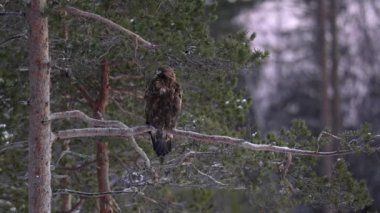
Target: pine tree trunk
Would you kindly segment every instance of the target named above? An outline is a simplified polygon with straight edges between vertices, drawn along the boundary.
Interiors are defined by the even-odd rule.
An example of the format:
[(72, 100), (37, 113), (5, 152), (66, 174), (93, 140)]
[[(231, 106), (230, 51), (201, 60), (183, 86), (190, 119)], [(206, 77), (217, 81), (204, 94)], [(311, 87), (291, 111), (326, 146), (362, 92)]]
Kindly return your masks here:
[(339, 61), (338, 54), (338, 41), (336, 20), (337, 10), (336, 6), (337, 0), (330, 0), (330, 21), (331, 45), (331, 81), (333, 93), (333, 97), (331, 107), (332, 105), (332, 116), (333, 120), (332, 125), (332, 130), (335, 135), (340, 131), (341, 127), (341, 112), (340, 107), (341, 99), (339, 85), (338, 65)]
[[(109, 177), (109, 166), (108, 149), (108, 145), (106, 142), (98, 141), (97, 144), (97, 170), (98, 184), (98, 188), (99, 192), (109, 192), (110, 190)], [(99, 198), (99, 212), (102, 213), (111, 213), (113, 212), (112, 207), (112, 199), (111, 195), (106, 195)]]
[[(318, 0), (318, 20), (317, 22), (319, 26), (318, 35), (319, 57), (319, 61), (321, 80), (321, 118), (322, 128), (325, 129), (331, 130), (333, 126), (333, 121), (331, 105), (330, 97), (329, 92), (331, 84), (331, 81), (329, 69), (327, 67), (327, 56), (326, 25), (327, 20), (326, 11), (326, 4), (325, 0)], [(321, 170), (321, 175), (329, 177), (332, 175), (333, 167), (333, 157), (327, 157), (322, 159)], [(321, 148), (325, 151), (330, 151), (334, 148), (332, 143), (328, 143)], [(325, 213), (331, 213), (336, 211), (333, 209), (327, 205), (325, 205), (322, 211)]]
[(332, 125), (331, 112), (331, 107), (329, 97), (329, 92), (330, 78), (329, 73), (327, 68), (326, 47), (326, 26), (325, 22), (326, 18), (325, 0), (318, 0), (318, 18), (317, 22), (319, 27), (318, 32), (318, 43), (319, 51), (318, 49), (319, 55), (318, 57), (319, 61), (319, 68), (321, 79), (321, 87), (320, 85), (321, 93), (321, 118), (322, 128), (331, 129)]
[[(109, 163), (108, 150), (108, 146), (107, 142), (101, 141), (97, 141), (97, 166), (98, 188), (99, 192), (110, 192), (109, 175)], [(102, 70), (101, 83), (100, 87), (99, 96), (97, 99), (95, 106), (93, 110), (94, 117), (98, 119), (102, 119), (101, 115), (105, 112), (108, 103), (109, 93), (109, 78), (110, 68), (108, 62), (104, 61), (102, 65)], [(113, 213), (112, 206), (112, 195), (106, 195), (99, 198), (99, 209), (100, 213)]]
[(29, 130), (29, 153), (28, 172), (29, 212), (34, 213), (43, 213), (51, 211), (51, 174), (50, 170), (51, 158), (51, 128), (48, 119), (50, 112), (50, 71), (48, 41), (48, 19), (43, 15), (46, 4), (46, 0), (31, 0), (28, 6), (27, 13), (27, 18), (29, 26), (29, 83), (30, 95)]

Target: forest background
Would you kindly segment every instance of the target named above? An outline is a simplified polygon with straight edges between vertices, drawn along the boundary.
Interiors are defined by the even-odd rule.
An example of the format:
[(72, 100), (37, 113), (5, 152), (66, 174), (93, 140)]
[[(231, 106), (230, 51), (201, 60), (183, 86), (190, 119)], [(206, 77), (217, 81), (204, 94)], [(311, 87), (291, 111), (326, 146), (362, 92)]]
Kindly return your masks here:
[[(378, 36), (380, 4), (372, 0), (327, 1), (323, 0), (253, 1), (90, 1), (49, 1), (40, 16), (49, 18), (49, 67), (51, 76), (50, 107), (52, 112), (79, 110), (96, 119), (118, 120), (131, 127), (144, 124), (143, 94), (147, 83), (159, 64), (168, 64), (174, 68), (184, 91), (184, 107), (178, 122), (178, 129), (208, 134), (232, 136), (257, 144), (267, 144), (314, 151), (349, 150), (351, 154), (331, 157), (299, 156), (286, 153), (254, 151), (216, 142), (208, 144), (189, 138), (176, 139), (174, 149), (162, 166), (154, 155), (148, 136), (141, 134), (127, 140), (113, 137), (67, 139), (55, 141), (52, 146), (51, 161), (51, 211), (68, 212), (80, 209), (84, 212), (93, 211), (179, 211), (246, 212), (252, 210), (292, 210), (297, 212), (316, 211), (321, 209), (352, 210), (379, 210), (379, 174), (376, 168), (379, 164), (376, 142), (379, 130), (378, 86), (379, 78), (377, 56), (380, 50), (375, 40)], [(28, 82), (30, 49), (28, 2), (1, 0), (0, 5), (1, 22), (0, 35), (0, 110), (1, 139), (0, 156), (0, 210), (22, 212), (32, 208), (27, 194), (31, 179), (28, 173), (28, 134), (29, 130), (30, 86)], [(152, 47), (134, 37), (82, 15), (75, 8), (102, 16), (130, 30), (156, 46)], [(51, 124), (53, 132), (69, 128), (78, 129), (86, 126), (86, 122), (59, 120)], [(135, 145), (135, 140), (150, 160), (149, 164)]]

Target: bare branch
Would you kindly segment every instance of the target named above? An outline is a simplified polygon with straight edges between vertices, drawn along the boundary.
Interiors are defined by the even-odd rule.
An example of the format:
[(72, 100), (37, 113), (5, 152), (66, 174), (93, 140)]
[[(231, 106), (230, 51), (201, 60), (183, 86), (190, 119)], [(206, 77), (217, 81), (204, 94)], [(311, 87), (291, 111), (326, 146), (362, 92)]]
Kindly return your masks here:
[(170, 132), (174, 135), (179, 138), (189, 139), (193, 139), (199, 141), (219, 144), (222, 143), (226, 144), (235, 145), (247, 149), (258, 151), (267, 151), (281, 153), (290, 153), (294, 155), (313, 156), (330, 156), (345, 155), (355, 153), (355, 151), (349, 150), (333, 151), (327, 152), (323, 152), (304, 150), (297, 149), (281, 146), (277, 146), (269, 144), (256, 144), (246, 141), (242, 139), (226, 136), (212, 135), (202, 134), (195, 132), (175, 129)]
[(77, 83), (75, 84), (74, 84), (77, 89), (81, 92), (81, 94), (86, 100), (91, 107), (92, 108), (96, 107), (95, 106), (95, 100), (93, 99), (88, 91), (82, 84)]
[(121, 127), (126, 125), (122, 123), (122, 122), (114, 120), (102, 120), (94, 119), (88, 116), (84, 113), (78, 110), (74, 110), (72, 111), (68, 111), (52, 113), (50, 116), (50, 120), (63, 119), (69, 119), (76, 118), (81, 120), (91, 126), (106, 127)]
[(27, 148), (28, 144), (28, 142), (26, 141), (22, 141), (20, 142), (6, 143), (5, 145), (1, 146), (0, 147), (0, 154), (8, 150), (15, 149), (23, 148)]
[(319, 135), (317, 139), (318, 142), (320, 142), (320, 141), (324, 135), (330, 136), (331, 137), (337, 140), (341, 140), (341, 138), (335, 135), (333, 135), (333, 134), (326, 131), (322, 131)]
[(80, 208), (81, 208), (85, 201), (85, 200), (84, 198), (80, 198), (79, 202), (72, 207), (69, 211), (63, 213), (67, 213), (78, 212), (76, 211), (80, 212)]
[(0, 41), (0, 46), (1, 46), (6, 43), (19, 38), (27, 38), (27, 37), (26, 33), (19, 33), (21, 34), (17, 34), (8, 38), (1, 42)]
[[(189, 139), (193, 139), (199, 141), (220, 144), (228, 144), (238, 146), (247, 149), (258, 151), (267, 151), (281, 153), (290, 153), (294, 155), (313, 156), (332, 156), (345, 155), (355, 153), (355, 151), (349, 150), (323, 152), (304, 150), (296, 149), (287, 147), (264, 144), (255, 144), (245, 140), (226, 136), (212, 135), (201, 134), (196, 132), (175, 129), (170, 132), (174, 135), (179, 138)], [(58, 139), (66, 139), (82, 137), (112, 136), (124, 137), (128, 137), (142, 134), (146, 133), (150, 131), (155, 131), (154, 127), (146, 126), (139, 126), (131, 128), (89, 128), (75, 129), (65, 130), (59, 131), (56, 135)]]
[(107, 136), (126, 137), (143, 134), (144, 133), (156, 130), (152, 127), (146, 126), (136, 126), (138, 127), (126, 128), (90, 128), (74, 129), (58, 131), (56, 135), (57, 139), (68, 139), (72, 138), (89, 137)]
[(77, 195), (81, 197), (92, 198), (96, 198), (101, 197), (105, 195), (125, 194), (130, 193), (137, 193), (138, 191), (139, 190), (135, 187), (130, 187), (132, 188), (127, 188), (123, 190), (119, 191), (100, 192), (96, 193), (86, 192), (73, 190), (67, 189), (58, 189), (52, 194), (72, 194)]
[(216, 152), (198, 152), (190, 150), (190, 151), (184, 154), (178, 159), (172, 159), (168, 161), (166, 165), (162, 165), (161, 167), (166, 169), (167, 168), (171, 168), (176, 167), (180, 165), (188, 158), (192, 156), (201, 155), (207, 155), (216, 154)]
[[(113, 120), (100, 120), (91, 118), (82, 112), (78, 110), (73, 110), (75, 111), (70, 111), (54, 113), (50, 115), (50, 120), (59, 119), (63, 119), (78, 118), (82, 120), (88, 124), (93, 126), (104, 127), (120, 127), (118, 128), (130, 129), (125, 124), (119, 121)], [(147, 167), (150, 168), (150, 161), (147, 155), (143, 150), (137, 143), (133, 135), (130, 135), (130, 139), (134, 148), (143, 158)]]
[(137, 34), (123, 27), (108, 19), (96, 14), (80, 10), (76, 8), (72, 7), (67, 7), (62, 10), (66, 11), (69, 14), (79, 16), (86, 18), (95, 20), (102, 23), (111, 28), (113, 28), (126, 33), (131, 36), (132, 36), (137, 40), (147, 46), (151, 48), (155, 48), (157, 46), (147, 41)]
[(225, 184), (217, 180), (213, 177), (201, 171), (194, 166), (193, 166), (195, 170), (197, 170), (198, 173), (209, 178), (210, 179), (214, 182), (220, 185), (224, 186), (228, 186), (228, 184)]
[(0, 16), (11, 15), (16, 15), (25, 16), (25, 12), (19, 11), (21, 12), (0, 12)]
[(82, 171), (83, 169), (84, 168), (91, 165), (92, 164), (96, 163), (96, 159), (94, 160), (93, 160), (85, 162), (82, 164), (78, 166), (74, 167), (58, 167), (53, 170), (60, 171), (65, 171), (69, 172), (69, 171), (71, 172)]
[(112, 88), (112, 92), (115, 93), (125, 94), (126, 95), (135, 97), (139, 99), (144, 99), (144, 92), (139, 90), (134, 89), (136, 90), (132, 92), (130, 90), (123, 88), (124, 89), (116, 88)]
[(160, 203), (152, 198), (149, 197), (144, 194), (146, 193), (141, 192), (137, 194), (139, 195), (143, 198), (157, 205), (160, 205)]
[(222, 186), (218, 185), (202, 184), (167, 184), (167, 186), (179, 188), (181, 189), (186, 188), (192, 189), (195, 188), (212, 189), (224, 189), (240, 191), (241, 190), (246, 190), (248, 189), (244, 186)]
[(132, 80), (140, 80), (144, 78), (144, 76), (142, 75), (135, 75), (121, 74), (123, 75), (111, 76), (110, 75), (110, 79), (113, 80), (118, 80), (120, 79), (125, 80), (123, 79)]
[(72, 155), (77, 157), (87, 159), (85, 158), (89, 158), (91, 157), (80, 153), (78, 153), (68, 150), (64, 150), (61, 154), (59, 158), (57, 160), (55, 164), (54, 164), (56, 168), (58, 166), (60, 162), (63, 158), (66, 155)]
[[(67, 112), (52, 113), (50, 120), (64, 118), (80, 118), (89, 123), (94, 124), (105, 128), (92, 128), (74, 129), (58, 131), (56, 135), (57, 139), (65, 139), (83, 137), (112, 136), (127, 137), (144, 134), (150, 131), (156, 131), (152, 126), (138, 126), (127, 129), (126, 125), (118, 121), (104, 121), (90, 118), (80, 111), (69, 111)], [(281, 153), (289, 153), (293, 155), (310, 156), (317, 156), (321, 157), (328, 156), (335, 156), (346, 155), (356, 153), (354, 150), (341, 150), (324, 152), (296, 149), (283, 146), (277, 146), (269, 144), (255, 144), (243, 139), (235, 138), (227, 136), (214, 135), (210, 135), (189, 131), (174, 129), (169, 132), (178, 138), (189, 139), (210, 143), (221, 144), (228, 144), (233, 145), (247, 149), (257, 151), (265, 151)]]

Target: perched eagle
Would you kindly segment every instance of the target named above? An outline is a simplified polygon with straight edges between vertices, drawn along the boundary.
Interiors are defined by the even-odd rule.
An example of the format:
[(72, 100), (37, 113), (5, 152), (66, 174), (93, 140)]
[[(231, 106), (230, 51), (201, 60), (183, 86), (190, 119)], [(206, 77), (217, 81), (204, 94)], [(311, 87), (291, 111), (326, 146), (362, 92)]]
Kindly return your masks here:
[(182, 91), (180, 85), (177, 83), (174, 71), (170, 66), (160, 66), (157, 71), (155, 77), (151, 81), (147, 87), (144, 98), (146, 103), (145, 110), (146, 124), (155, 127), (157, 131), (154, 133), (150, 133), (154, 150), (160, 158), (161, 164), (163, 161), (163, 157), (171, 151), (171, 140), (173, 136), (164, 130), (170, 130), (175, 128), (177, 115), (181, 109), (182, 99)]

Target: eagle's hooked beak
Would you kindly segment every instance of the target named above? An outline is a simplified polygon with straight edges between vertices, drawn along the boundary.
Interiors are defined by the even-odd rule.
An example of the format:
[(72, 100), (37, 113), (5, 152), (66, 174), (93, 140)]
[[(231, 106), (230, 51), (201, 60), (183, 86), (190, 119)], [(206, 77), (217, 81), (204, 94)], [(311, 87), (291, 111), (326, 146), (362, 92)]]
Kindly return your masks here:
[(159, 69), (156, 70), (156, 75), (158, 75), (162, 73), (163, 72)]

